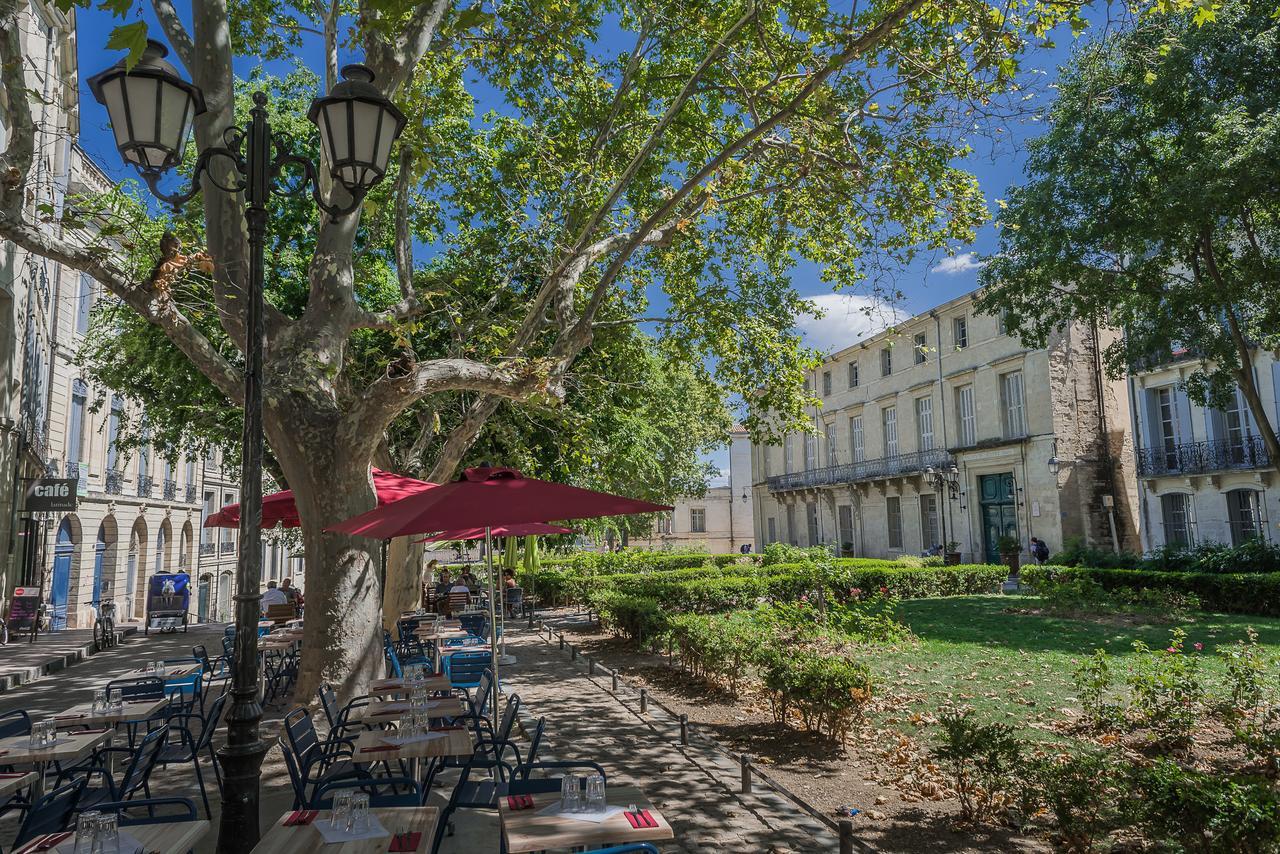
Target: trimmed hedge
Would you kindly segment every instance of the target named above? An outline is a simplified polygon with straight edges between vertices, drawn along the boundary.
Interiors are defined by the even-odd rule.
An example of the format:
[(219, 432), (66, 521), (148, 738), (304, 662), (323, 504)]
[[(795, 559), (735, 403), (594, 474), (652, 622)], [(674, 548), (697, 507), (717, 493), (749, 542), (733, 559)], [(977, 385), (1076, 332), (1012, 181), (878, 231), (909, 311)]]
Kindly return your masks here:
[(580, 552), (559, 557), (548, 557), (541, 562), (544, 567), (577, 570), (590, 573), (605, 574), (645, 571), (660, 571), (700, 567), (709, 564), (721, 567), (735, 563), (739, 556), (732, 554), (679, 553), (634, 551), (625, 550), (618, 552)]
[(1202, 573), (1153, 571), (1137, 569), (1104, 569), (1061, 566), (1023, 567), (1022, 578), (1033, 587), (1041, 577), (1058, 578), (1089, 578), (1108, 590), (1160, 588), (1193, 594), (1199, 597), (1203, 610), (1280, 617), (1280, 573)]

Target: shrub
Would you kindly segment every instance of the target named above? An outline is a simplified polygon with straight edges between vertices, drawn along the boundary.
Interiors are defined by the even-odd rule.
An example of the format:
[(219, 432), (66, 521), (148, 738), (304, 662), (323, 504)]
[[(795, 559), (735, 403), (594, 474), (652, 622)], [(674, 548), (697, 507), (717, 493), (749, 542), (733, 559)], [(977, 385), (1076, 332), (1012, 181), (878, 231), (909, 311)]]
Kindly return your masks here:
[(1042, 598), (1045, 609), (1051, 612), (1066, 615), (1111, 613), (1116, 614), (1140, 614), (1163, 621), (1187, 620), (1200, 606), (1199, 598), (1192, 594), (1161, 588), (1130, 589), (1124, 588), (1108, 591), (1095, 579), (1086, 575), (1072, 574), (1051, 575), (1039, 567), (1029, 567), (1024, 577), (1030, 587)]
[(1062, 850), (1082, 852), (1098, 850), (1095, 846), (1113, 830), (1125, 824), (1123, 799), (1126, 765), (1100, 754), (1082, 754), (1065, 757), (1051, 756), (1032, 762), (1029, 771), (1023, 812), (1028, 815), (1040, 808), (1047, 809), (1055, 818)]
[(607, 590), (593, 593), (590, 602), (599, 615), (601, 624), (638, 642), (660, 635), (666, 628), (666, 615), (655, 600)]
[(803, 548), (780, 542), (774, 542), (766, 545), (762, 553), (761, 565), (766, 566), (777, 564), (792, 564), (816, 561), (831, 558), (831, 553), (825, 546), (816, 546)]
[(865, 665), (843, 657), (833, 657), (809, 651), (773, 646), (760, 656), (763, 682), (772, 695), (775, 719), (785, 724), (790, 710), (798, 712), (806, 729), (821, 733), (826, 733), (843, 741), (863, 713), (872, 696), (872, 681), (870, 671)]
[(965, 822), (988, 820), (1000, 815), (1013, 801), (1021, 765), (1022, 743), (1011, 726), (996, 722), (982, 724), (975, 721), (973, 710), (944, 709), (939, 712), (940, 740), (931, 752), (932, 757), (947, 766), (960, 802), (961, 820)]
[(1172, 761), (1160, 759), (1149, 768), (1136, 768), (1133, 775), (1131, 809), (1135, 820), (1152, 840), (1166, 845), (1172, 850), (1189, 850), (1238, 854), (1262, 854), (1276, 851), (1280, 843), (1280, 791), (1268, 781), (1243, 776), (1206, 773), (1182, 768)]
[(1074, 685), (1082, 705), (1083, 714), (1087, 723), (1098, 729), (1112, 729), (1124, 724), (1124, 706), (1115, 700), (1113, 694), (1114, 675), (1110, 657), (1106, 651), (1100, 648), (1095, 650), (1094, 654), (1080, 663), (1073, 673)]
[(1163, 589), (1196, 595), (1204, 610), (1280, 617), (1280, 573), (1198, 573), (1054, 566), (1024, 569), (1024, 579), (1072, 577), (1089, 577), (1110, 591), (1125, 589)]
[(1141, 563), (1141, 555), (1125, 552), (1117, 553), (1112, 551), (1086, 546), (1081, 537), (1070, 537), (1065, 539), (1062, 551), (1050, 556), (1049, 564), (1068, 566), (1080, 566), (1104, 568), (1135, 568)]
[(1149, 729), (1157, 744), (1164, 747), (1181, 747), (1189, 742), (1204, 699), (1204, 687), (1199, 674), (1199, 656), (1184, 652), (1186, 632), (1177, 627), (1172, 633), (1169, 648), (1152, 652), (1140, 639), (1133, 642), (1136, 658), (1126, 678), (1130, 691), (1130, 708), (1136, 723)]

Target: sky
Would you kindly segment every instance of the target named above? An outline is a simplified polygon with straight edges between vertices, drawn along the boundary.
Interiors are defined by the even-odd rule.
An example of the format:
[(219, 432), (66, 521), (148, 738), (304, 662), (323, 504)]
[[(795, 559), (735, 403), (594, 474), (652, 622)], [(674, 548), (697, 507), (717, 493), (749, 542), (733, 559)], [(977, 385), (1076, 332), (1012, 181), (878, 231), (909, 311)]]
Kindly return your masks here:
[[(841, 349), (892, 324), (895, 319), (910, 316), (976, 288), (981, 257), (996, 250), (996, 229), (989, 223), (980, 228), (972, 245), (954, 247), (947, 251), (924, 253), (894, 276), (894, 285), (904, 295), (901, 302), (892, 306), (879, 305), (857, 292), (835, 293), (820, 279), (821, 270), (809, 264), (796, 270), (794, 284), (825, 316), (804, 318), (799, 325), (807, 344), (824, 352)], [(103, 108), (91, 97), (84, 80), (120, 59), (122, 53), (105, 49), (108, 34), (121, 21), (99, 8), (79, 11), (79, 46), (81, 101), (81, 146), (117, 181), (134, 176), (116, 153)], [(1023, 143), (1042, 132), (1035, 120), (1010, 121), (996, 139), (974, 139), (974, 153), (959, 165), (976, 176), (992, 211), (1008, 187), (1021, 180), (1024, 161)], [(1038, 99), (1032, 103), (1048, 104), (1058, 67), (1069, 58), (1073, 40), (1068, 33), (1056, 33), (1057, 48), (1033, 50), (1024, 63), (1023, 78)], [(711, 482), (713, 486), (727, 482), (728, 448), (707, 457), (722, 474)], [(313, 37), (300, 53), (301, 60), (313, 68), (320, 68), (319, 41)], [(244, 77), (260, 63), (251, 56), (237, 59), (236, 73)], [(156, 38), (160, 32), (147, 4), (137, 4)], [(1101, 4), (1089, 14), (1096, 30), (1103, 22), (1107, 7)], [(339, 64), (359, 61), (360, 57), (343, 50)], [(290, 69), (281, 62), (266, 68), (281, 74)]]

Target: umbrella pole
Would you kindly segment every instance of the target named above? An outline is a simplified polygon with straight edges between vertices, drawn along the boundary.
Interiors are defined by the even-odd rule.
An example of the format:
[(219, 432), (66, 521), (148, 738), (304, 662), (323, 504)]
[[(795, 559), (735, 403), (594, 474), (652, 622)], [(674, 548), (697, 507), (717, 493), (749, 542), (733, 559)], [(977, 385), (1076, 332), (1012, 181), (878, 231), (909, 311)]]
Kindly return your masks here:
[[(505, 618), (505, 594), (506, 588), (505, 579), (498, 584), (498, 618), (502, 633), (499, 660), (502, 665), (512, 665), (518, 662), (515, 657), (507, 654), (505, 648), (506, 639)], [(506, 546), (503, 563), (504, 567), (514, 566), (514, 544), (516, 540), (513, 536), (505, 539)]]
[(493, 543), (491, 527), (486, 525), (484, 538), (489, 585), (490, 640), (491, 668), (493, 672), (493, 685), (494, 695), (491, 710), (491, 723), (495, 733), (498, 722), (498, 704), (502, 695), (500, 687), (499, 674), (499, 661), (497, 637), (497, 628), (495, 608), (495, 589), (493, 573), (494, 569), (493, 556)]

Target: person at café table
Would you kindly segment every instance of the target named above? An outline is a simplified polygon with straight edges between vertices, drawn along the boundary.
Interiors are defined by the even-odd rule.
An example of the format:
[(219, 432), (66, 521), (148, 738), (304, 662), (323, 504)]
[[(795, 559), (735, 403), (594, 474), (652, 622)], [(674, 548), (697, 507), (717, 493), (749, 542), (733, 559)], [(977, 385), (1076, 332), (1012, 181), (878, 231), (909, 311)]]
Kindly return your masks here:
[(272, 580), (267, 583), (267, 590), (262, 594), (260, 603), (261, 611), (265, 614), (268, 608), (273, 605), (288, 604), (289, 600), (287, 593), (279, 589), (276, 581)]
[(464, 567), (462, 572), (458, 580), (460, 584), (465, 585), (469, 592), (473, 591), (479, 586), (476, 578), (472, 573), (469, 565)]

